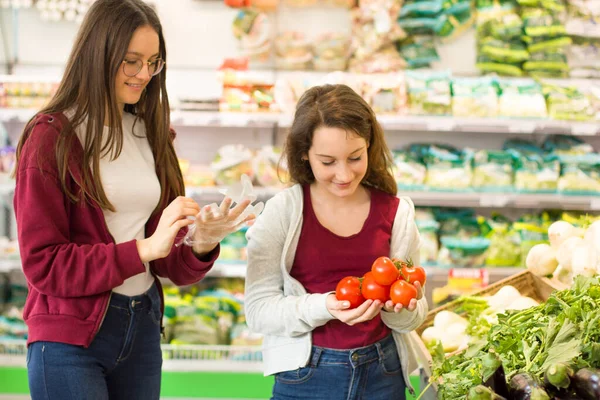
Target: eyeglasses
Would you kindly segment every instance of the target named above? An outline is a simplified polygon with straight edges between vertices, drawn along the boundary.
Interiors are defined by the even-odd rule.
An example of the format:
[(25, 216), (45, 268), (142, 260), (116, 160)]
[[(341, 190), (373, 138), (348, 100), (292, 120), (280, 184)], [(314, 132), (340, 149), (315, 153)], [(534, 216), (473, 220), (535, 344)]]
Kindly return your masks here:
[(133, 77), (137, 75), (143, 68), (144, 64), (148, 64), (148, 72), (151, 76), (155, 76), (161, 72), (165, 64), (165, 60), (159, 58), (154, 60), (145, 62), (139, 59), (135, 60), (123, 60), (123, 71), (127, 77)]

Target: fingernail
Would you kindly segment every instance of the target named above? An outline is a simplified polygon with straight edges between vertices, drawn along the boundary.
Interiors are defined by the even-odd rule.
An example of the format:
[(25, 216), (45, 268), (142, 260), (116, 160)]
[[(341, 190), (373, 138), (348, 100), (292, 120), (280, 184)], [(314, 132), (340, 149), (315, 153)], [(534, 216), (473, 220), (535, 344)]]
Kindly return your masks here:
[(351, 305), (347, 302), (343, 302), (342, 305), (344, 307), (348, 307)]

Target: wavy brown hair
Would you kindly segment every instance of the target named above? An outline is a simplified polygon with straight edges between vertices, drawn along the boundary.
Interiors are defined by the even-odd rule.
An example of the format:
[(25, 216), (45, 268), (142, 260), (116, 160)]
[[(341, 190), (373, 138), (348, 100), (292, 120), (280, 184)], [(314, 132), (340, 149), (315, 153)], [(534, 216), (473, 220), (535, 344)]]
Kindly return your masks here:
[[(119, 110), (115, 90), (115, 79), (128, 50), (129, 43), (136, 29), (143, 26), (151, 26), (159, 36), (159, 56), (166, 62), (167, 54), (161, 23), (153, 9), (142, 0), (96, 0), (89, 9), (77, 35), (62, 78), (56, 93), (47, 106), (37, 114), (63, 113), (72, 109), (75, 113), (59, 135), (55, 150), (59, 179), (64, 192), (73, 201), (94, 201), (104, 209), (114, 211), (114, 207), (107, 198), (100, 179), (99, 164), (101, 157), (110, 155), (111, 159), (117, 158), (122, 150), (123, 136), (121, 112), (125, 111), (136, 115), (136, 123), (140, 120), (145, 124), (147, 138), (154, 156), (156, 171), (161, 187), (161, 200), (157, 208), (167, 203), (170, 198), (184, 193), (184, 186), (170, 131), (170, 112), (166, 86), (166, 63), (162, 71), (151, 79), (137, 104), (126, 104), (123, 110)], [(82, 177), (77, 183), (80, 189), (79, 193), (72, 192), (67, 185), (68, 177), (75, 179), (68, 163), (77, 140), (76, 128), (87, 121), (85, 140), (83, 144)], [(17, 163), (20, 159), (23, 147), (34, 127), (36, 116), (26, 126), (17, 148)], [(103, 144), (102, 132), (106, 121), (109, 127), (108, 140)]]
[(315, 178), (309, 163), (301, 159), (308, 154), (315, 130), (322, 126), (343, 129), (348, 132), (352, 132), (365, 139), (368, 145), (368, 168), (362, 183), (376, 188), (393, 195), (397, 195), (397, 186), (392, 171), (392, 155), (385, 141), (383, 129), (378, 122), (372, 109), (356, 92), (346, 85), (325, 85), (311, 88), (305, 92), (298, 102), (293, 123), (286, 140), (284, 155), (292, 182), (303, 184), (309, 184), (314, 182)]

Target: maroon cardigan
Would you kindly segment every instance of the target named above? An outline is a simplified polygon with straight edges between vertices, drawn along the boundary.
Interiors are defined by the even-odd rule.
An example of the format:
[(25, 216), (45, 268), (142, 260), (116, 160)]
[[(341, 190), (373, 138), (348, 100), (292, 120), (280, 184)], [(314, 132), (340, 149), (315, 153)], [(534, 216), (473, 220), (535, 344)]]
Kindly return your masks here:
[[(24, 319), (29, 328), (28, 343), (47, 341), (89, 346), (99, 329), (107, 309), (112, 289), (120, 285), (129, 278), (146, 270), (138, 254), (135, 240), (116, 244), (107, 227), (102, 210), (96, 203), (71, 202), (62, 190), (58, 176), (55, 145), (64, 125), (68, 122), (62, 113), (37, 116), (33, 129), (23, 148), (17, 168), (14, 200), (19, 244), (23, 270), (27, 280), (29, 292), (24, 309)], [(219, 246), (200, 261), (187, 246), (174, 247), (168, 257), (150, 262), (151, 272), (156, 276), (168, 278), (177, 285), (192, 284), (202, 279), (211, 268), (219, 253)], [(76, 140), (69, 162), (74, 178), (79, 179), (82, 173), (82, 146)], [(153, 214), (146, 223), (146, 237), (151, 236), (156, 229), (165, 203), (159, 212)], [(73, 177), (67, 177), (67, 186), (76, 194), (79, 188)], [(185, 234), (185, 230), (180, 230), (177, 241)]]

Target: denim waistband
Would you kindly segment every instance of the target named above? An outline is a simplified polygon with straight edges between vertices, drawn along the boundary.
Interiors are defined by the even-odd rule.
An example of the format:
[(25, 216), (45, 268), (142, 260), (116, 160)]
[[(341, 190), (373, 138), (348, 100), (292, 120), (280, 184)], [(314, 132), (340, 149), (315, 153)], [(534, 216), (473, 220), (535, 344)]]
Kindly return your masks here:
[(350, 364), (356, 366), (384, 358), (384, 354), (392, 352), (397, 352), (393, 336), (391, 334), (383, 339), (371, 345), (359, 348), (339, 350), (314, 346), (312, 347), (312, 351), (310, 365), (315, 367), (319, 364)]
[(110, 305), (116, 307), (129, 309), (133, 311), (144, 310), (150, 310), (155, 303), (157, 307), (160, 307), (160, 295), (156, 283), (154, 283), (145, 293), (134, 296), (128, 296), (113, 292), (110, 301)]

